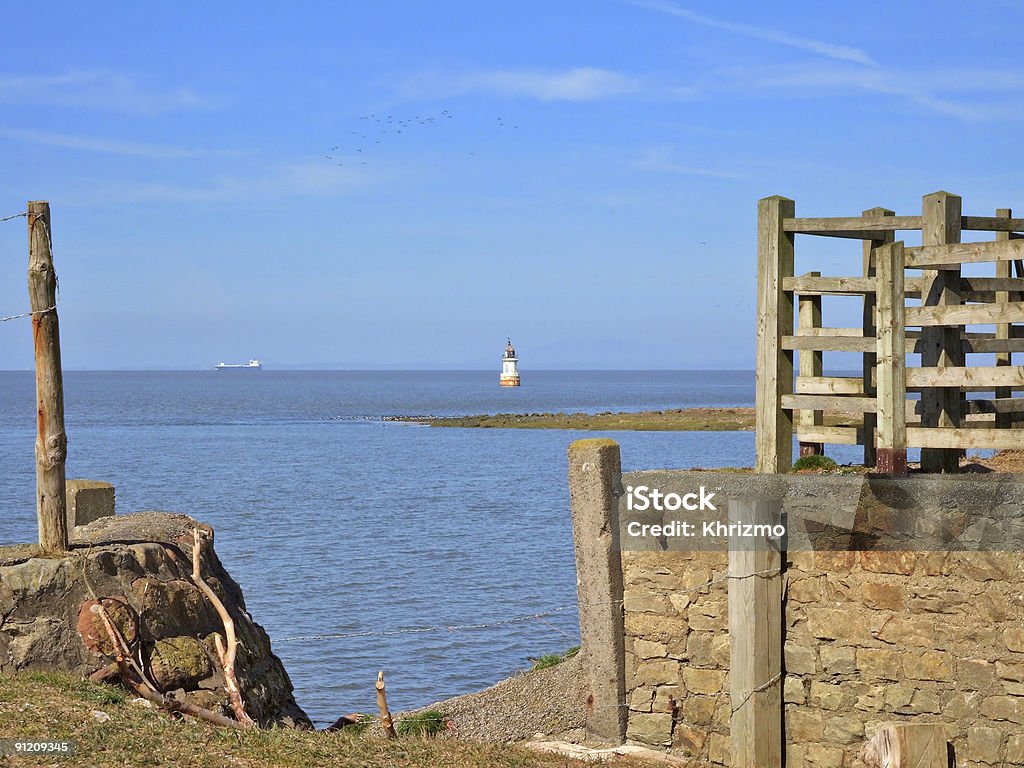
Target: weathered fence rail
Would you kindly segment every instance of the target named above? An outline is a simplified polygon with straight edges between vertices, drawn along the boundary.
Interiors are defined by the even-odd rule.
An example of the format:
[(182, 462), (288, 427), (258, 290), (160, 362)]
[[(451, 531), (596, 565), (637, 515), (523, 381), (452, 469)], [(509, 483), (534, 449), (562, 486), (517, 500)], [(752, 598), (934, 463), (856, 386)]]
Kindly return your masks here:
[[(796, 218), (794, 201), (777, 196), (759, 202), (757, 402), (757, 470), (782, 473), (791, 467), (794, 435), (803, 454), (820, 453), (826, 443), (864, 445), (864, 463), (886, 473), (905, 473), (907, 448), (922, 448), (922, 469), (933, 472), (956, 471), (964, 449), (1024, 449), (1024, 399), (1013, 395), (1024, 388), (1024, 366), (1013, 365), (1013, 353), (1024, 352), (1024, 249), (1024, 219), (1013, 218), (1010, 209), (999, 209), (993, 217), (961, 215), (961, 198), (943, 191), (924, 196), (921, 216), (899, 216), (883, 208), (868, 209), (861, 217)], [(860, 275), (823, 276), (817, 270), (795, 275), (795, 236), (799, 234), (863, 240), (863, 261)], [(823, 296), (850, 296), (862, 300), (863, 322), (860, 328), (827, 327), (822, 321)], [(823, 355), (826, 351), (862, 354), (862, 376), (831, 376), (824, 374)], [(862, 423), (852, 426), (827, 426), (826, 413), (862, 415)], [(993, 264), (994, 276), (963, 276), (964, 265)], [(922, 246), (907, 246), (896, 238), (898, 231), (921, 231)], [(963, 231), (995, 232), (994, 241), (960, 242)], [(967, 355), (994, 355), (994, 365), (970, 364)], [(920, 354), (920, 366), (907, 366), (906, 354)], [(991, 397), (967, 398), (967, 393), (991, 393)], [(967, 330), (971, 326), (994, 326), (994, 330)], [(917, 400), (907, 400), (907, 392), (920, 393)], [(800, 356), (794, 379), (794, 352)]]

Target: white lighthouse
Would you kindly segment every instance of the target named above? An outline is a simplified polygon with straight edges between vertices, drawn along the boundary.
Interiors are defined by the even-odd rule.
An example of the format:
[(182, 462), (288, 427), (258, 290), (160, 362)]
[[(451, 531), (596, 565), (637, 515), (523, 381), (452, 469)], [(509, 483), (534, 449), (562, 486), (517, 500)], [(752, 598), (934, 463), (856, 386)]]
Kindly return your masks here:
[(517, 367), (518, 361), (514, 347), (509, 339), (502, 361), (502, 369), (500, 377), (500, 385), (504, 387), (516, 387), (520, 386), (520, 376)]

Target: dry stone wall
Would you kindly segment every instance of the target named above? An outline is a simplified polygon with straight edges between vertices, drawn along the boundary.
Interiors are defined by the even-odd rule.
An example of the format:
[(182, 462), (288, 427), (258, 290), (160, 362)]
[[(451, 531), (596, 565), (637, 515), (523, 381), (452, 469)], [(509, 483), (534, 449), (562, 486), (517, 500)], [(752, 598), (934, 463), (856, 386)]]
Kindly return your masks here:
[[(860, 766), (861, 746), (882, 722), (942, 722), (955, 749), (959, 766), (1024, 766), (1024, 561), (1015, 536), (1021, 525), (1024, 478), (909, 478), (869, 488), (863, 479), (826, 476), (744, 478), (700, 471), (624, 474), (622, 487), (644, 485), (682, 492), (704, 486), (718, 489), (719, 503), (729, 496), (767, 495), (780, 500), (791, 532), (784, 571), (784, 723), (788, 766)], [(620, 502), (628, 740), (727, 765), (730, 757), (729, 719), (728, 553), (725, 549), (656, 539), (642, 543), (628, 537), (625, 526), (641, 517)], [(837, 514), (854, 521), (852, 528), (829, 524)], [(940, 539), (912, 536), (914, 530), (944, 532)], [(916, 539), (929, 547), (917, 552), (905, 547)], [(897, 549), (888, 533), (898, 529), (902, 543)], [(811, 509), (819, 511), (815, 525), (805, 523)]]

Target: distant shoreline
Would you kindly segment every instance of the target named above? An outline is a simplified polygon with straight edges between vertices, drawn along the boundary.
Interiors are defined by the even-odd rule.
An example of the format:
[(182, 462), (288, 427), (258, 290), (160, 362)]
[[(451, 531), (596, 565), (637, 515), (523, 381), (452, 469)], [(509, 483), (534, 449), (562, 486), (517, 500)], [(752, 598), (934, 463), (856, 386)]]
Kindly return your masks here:
[(422, 424), (434, 427), (591, 430), (612, 431), (749, 431), (754, 429), (754, 409), (746, 407), (730, 408), (700, 408), (634, 412), (572, 413), (487, 414), (466, 416), (435, 417), (429, 416), (411, 416), (389, 417), (388, 421)]

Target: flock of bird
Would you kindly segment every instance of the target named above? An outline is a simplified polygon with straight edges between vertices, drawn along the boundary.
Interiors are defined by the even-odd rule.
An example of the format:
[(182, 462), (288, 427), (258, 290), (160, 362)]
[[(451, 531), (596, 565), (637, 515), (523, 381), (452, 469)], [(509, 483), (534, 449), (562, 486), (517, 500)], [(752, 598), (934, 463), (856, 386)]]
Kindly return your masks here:
[[(390, 140), (394, 140), (416, 129), (438, 125), (454, 118), (450, 110), (444, 109), (437, 115), (418, 115), (404, 119), (391, 115), (368, 114), (360, 116), (360, 124), (356, 130), (352, 130), (344, 148), (342, 144), (333, 145), (323, 156), (341, 166), (354, 163), (365, 165), (369, 162), (365, 158), (377, 147)], [(498, 128), (510, 127), (518, 130), (518, 124), (508, 125), (501, 116), (496, 119)], [(475, 156), (475, 152), (469, 151), (467, 156)]]

